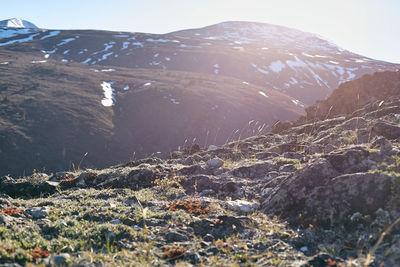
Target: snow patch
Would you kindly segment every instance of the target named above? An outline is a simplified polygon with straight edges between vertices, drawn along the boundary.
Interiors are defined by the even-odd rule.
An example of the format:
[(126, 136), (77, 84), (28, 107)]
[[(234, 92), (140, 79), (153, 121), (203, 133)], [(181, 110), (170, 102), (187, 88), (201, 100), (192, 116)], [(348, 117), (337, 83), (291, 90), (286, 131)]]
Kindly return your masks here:
[(294, 99), (291, 100), (293, 104), (297, 106), (304, 107), (304, 105), (299, 102), (301, 101)]
[(0, 43), (0, 46), (10, 45), (10, 44), (26, 42), (34, 40), (33, 39), (33, 38), (39, 35), (40, 35), (40, 33), (36, 33), (36, 34), (31, 35), (28, 37), (22, 39), (14, 40), (9, 41), (4, 43)]
[(56, 45), (58, 46), (62, 46), (71, 42), (77, 39), (75, 38), (69, 38), (62, 40), (62, 42)]
[(45, 60), (39, 60), (41, 61), (31, 61), (32, 64), (38, 64), (44, 63), (48, 62)]
[(117, 35), (113, 35), (113, 37), (122, 38), (128, 38), (129, 36), (130, 35), (123, 34), (119, 34)]
[(262, 91), (259, 91), (259, 94), (267, 98), (269, 98), (269, 96)]
[(127, 49), (130, 43), (131, 42), (123, 42), (121, 50), (123, 50)]
[(115, 95), (114, 97), (115, 89), (110, 86), (116, 82), (107, 82), (103, 81), (101, 85), (102, 89), (103, 89), (104, 97), (101, 102), (103, 106), (109, 107), (113, 105), (115, 100)]
[(157, 39), (150, 38), (146, 39), (147, 42), (158, 43), (166, 43), (168, 42), (179, 43), (181, 42), (177, 40), (161, 39)]
[(128, 86), (127, 84), (124, 88), (125, 91), (129, 90), (130, 88), (129, 84)]
[(90, 62), (91, 60), (91, 58), (88, 58), (84, 61), (80, 63), (86, 64)]
[(39, 40), (45, 40), (45, 39), (53, 37), (58, 35), (60, 32), (61, 31), (57, 30), (55, 31), (51, 31), (46, 35), (40, 38), (42, 39)]
[(177, 105), (181, 103), (180, 102), (173, 98), (170, 99), (170, 100), (172, 103)]
[(275, 72), (278, 73), (286, 67), (286, 65), (279, 60), (272, 62), (269, 66), (270, 69)]
[(133, 42), (132, 45), (142, 47), (144, 47), (143, 43), (139, 42)]
[(117, 70), (111, 68), (109, 69), (103, 69), (100, 71), (105, 72), (113, 72)]
[(215, 74), (219, 74), (219, 68), (220, 68), (219, 64), (214, 64), (214, 72)]

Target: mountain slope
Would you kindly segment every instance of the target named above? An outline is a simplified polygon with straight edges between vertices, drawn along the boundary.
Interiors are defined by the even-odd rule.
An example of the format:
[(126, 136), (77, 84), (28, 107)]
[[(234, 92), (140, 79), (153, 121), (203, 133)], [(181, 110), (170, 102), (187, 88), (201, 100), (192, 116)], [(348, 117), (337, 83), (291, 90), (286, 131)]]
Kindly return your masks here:
[[(40, 51), (36, 57), (29, 53), (12, 53), (0, 50), (0, 153), (2, 160), (0, 164), (0, 174), (11, 173), (17, 175), (31, 172), (34, 168), (49, 171), (57, 171), (71, 168), (72, 163), (78, 165), (84, 154), (88, 152), (83, 165), (98, 168), (125, 161), (134, 156), (141, 157), (157, 152), (167, 153), (181, 146), (196, 142), (203, 145), (220, 144), (232, 139), (243, 138), (252, 134), (265, 132), (277, 119), (292, 120), (304, 113), (302, 104), (294, 99), (275, 91), (252, 85), (233, 78), (211, 75), (172, 71), (120, 68), (116, 69), (106, 68), (94, 69), (82, 64), (62, 62), (51, 58), (44, 60)], [(12, 47), (18, 49), (26, 47), (21, 45)]]
[[(368, 73), (387, 70), (396, 70), (399, 65), (375, 60), (358, 55), (342, 49), (316, 35), (284, 27), (252, 22), (227, 22), (199, 29), (180, 31), (162, 35), (139, 33), (123, 33), (100, 31), (50, 31), (30, 35), (33, 41), (28, 44), (33, 48), (57, 58), (92, 65), (120, 66), (134, 68), (164, 69), (195, 72), (235, 77), (250, 83), (274, 89), (289, 95), (307, 104), (313, 104), (316, 100), (325, 98), (343, 82), (356, 78)], [(26, 38), (26, 36), (20, 36), (16, 38), (0, 40), (0, 46)]]

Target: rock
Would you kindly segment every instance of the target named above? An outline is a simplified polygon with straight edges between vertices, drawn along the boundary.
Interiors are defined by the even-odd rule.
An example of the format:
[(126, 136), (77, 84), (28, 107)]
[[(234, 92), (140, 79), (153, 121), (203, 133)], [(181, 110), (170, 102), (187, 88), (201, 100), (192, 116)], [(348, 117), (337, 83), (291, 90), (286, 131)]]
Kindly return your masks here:
[(276, 166), (269, 162), (257, 162), (259, 163), (251, 164), (247, 165), (238, 167), (233, 170), (232, 171), (232, 175), (238, 177), (252, 179), (257, 178), (261, 178), (265, 177), (265, 174), (271, 171), (275, 171), (277, 167)]
[(116, 219), (114, 219), (110, 221), (110, 224), (114, 224), (114, 225), (123, 223), (120, 221), (122, 220)]
[(298, 172), (292, 175), (270, 194), (266, 198), (262, 203), (262, 209), (267, 213), (281, 214), (293, 222), (306, 225), (310, 224), (317, 225), (324, 227), (330, 227), (333, 225), (345, 225), (349, 223), (353, 214), (357, 212), (375, 217), (375, 212), (380, 208), (390, 207), (393, 211), (392, 202), (396, 199), (400, 189), (394, 185), (396, 182), (395, 178), (381, 173), (357, 173), (340, 175), (336, 175), (335, 171), (328, 165), (320, 163), (318, 167), (314, 166)]
[(352, 147), (341, 150), (335, 151), (327, 155), (323, 155), (322, 157), (327, 159), (336, 170), (341, 173), (350, 173), (364, 171), (368, 170), (360, 163), (364, 161), (363, 160), (367, 159), (369, 155), (369, 151), (362, 147)]
[(175, 242), (182, 242), (187, 241), (189, 240), (187, 236), (183, 234), (179, 233), (175, 231), (169, 231), (165, 236), (165, 238), (166, 242), (170, 243)]
[(374, 148), (379, 148), (382, 155), (392, 150), (392, 145), (390, 141), (388, 141), (385, 137), (382, 137), (378, 138), (371, 143), (371, 147)]
[(262, 189), (260, 193), (261, 197), (265, 197), (271, 193), (272, 192), (272, 188), (266, 188)]
[(282, 157), (290, 159), (297, 159), (299, 160), (303, 158), (303, 155), (299, 153), (291, 152), (287, 152), (283, 153)]
[(61, 253), (61, 254), (54, 256), (52, 260), (55, 266), (68, 266), (68, 262), (70, 261), (70, 255), (66, 253)]
[(146, 166), (139, 166), (132, 169), (126, 174), (119, 173), (99, 174), (97, 179), (105, 180), (101, 182), (95, 187), (100, 188), (129, 188), (134, 190), (138, 190), (144, 188), (151, 187), (155, 179), (160, 176), (150, 167)]
[(193, 144), (185, 148), (184, 151), (185, 154), (190, 154), (188, 155), (193, 154), (199, 152), (201, 149), (199, 144), (195, 143), (196, 144)]
[(217, 157), (213, 158), (207, 161), (207, 166), (210, 168), (218, 168), (223, 166), (224, 162), (224, 161)]
[(12, 197), (32, 197), (47, 196), (51, 194), (56, 193), (59, 183), (57, 182), (48, 181), (42, 182), (38, 184), (30, 182), (26, 180), (15, 180), (7, 176), (3, 176), (5, 177), (0, 178), (0, 192), (4, 193)]
[(202, 191), (199, 193), (199, 196), (211, 196), (215, 195), (215, 191), (211, 189), (206, 189)]
[[(243, 224), (241, 219), (231, 216), (218, 216), (216, 220), (205, 219), (195, 220), (188, 225), (193, 228), (195, 234), (199, 236), (204, 237), (208, 234), (213, 235), (214, 239), (218, 239), (234, 235), (243, 232), (244, 228)], [(246, 217), (246, 223), (248, 223), (248, 219)]]
[(189, 193), (198, 192), (202, 192), (206, 190), (213, 190), (214, 192), (218, 192), (222, 186), (223, 184), (218, 180), (212, 176), (200, 175), (196, 176), (193, 176), (182, 183), (183, 188)]
[(0, 214), (0, 225), (4, 225), (6, 226), (10, 224), (10, 223), (13, 219), (12, 217), (6, 214)]
[(201, 259), (199, 253), (197, 253), (197, 252), (193, 250), (190, 250), (186, 252), (185, 258), (189, 259), (189, 260), (192, 264), (196, 264), (201, 262)]
[(210, 145), (207, 150), (208, 151), (214, 151), (218, 149), (218, 147), (214, 145)]
[(284, 165), (279, 168), (279, 172), (293, 172), (297, 170), (295, 166), (292, 164), (286, 164)]
[(258, 209), (259, 205), (258, 203), (245, 201), (243, 200), (237, 200), (233, 201), (227, 201), (226, 206), (227, 204), (227, 208), (232, 210), (240, 212), (249, 213), (253, 212)]
[(216, 239), (215, 238), (214, 236), (210, 234), (206, 234), (203, 238), (204, 241), (209, 242), (211, 242)]
[(136, 205), (140, 205), (139, 200), (135, 197), (137, 196), (134, 196), (130, 197), (124, 200), (123, 203), (128, 206)]
[(374, 132), (389, 139), (396, 139), (400, 137), (400, 127), (396, 125), (390, 124), (386, 122), (382, 121), (378, 121), (380, 122), (375, 123), (372, 128)]
[(47, 207), (33, 207), (35, 208), (28, 209), (26, 212), (31, 215), (33, 219), (40, 219), (44, 218), (48, 215), (49, 211), (49, 208)]

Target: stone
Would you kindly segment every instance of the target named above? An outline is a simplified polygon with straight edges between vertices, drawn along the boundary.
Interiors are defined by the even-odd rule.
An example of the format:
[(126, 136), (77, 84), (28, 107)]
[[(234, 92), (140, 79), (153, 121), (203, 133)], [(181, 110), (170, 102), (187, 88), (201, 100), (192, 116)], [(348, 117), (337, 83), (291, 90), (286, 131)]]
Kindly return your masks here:
[(9, 225), (12, 220), (12, 217), (6, 214), (0, 214), (0, 225), (5, 225), (5, 226)]
[(286, 164), (284, 165), (279, 168), (279, 172), (293, 172), (297, 170), (295, 166), (292, 164)]
[(68, 262), (70, 261), (70, 255), (66, 253), (61, 253), (61, 254), (54, 256), (52, 260), (55, 266), (68, 266)]
[(259, 205), (258, 203), (246, 201), (244, 200), (236, 200), (234, 201), (228, 201), (226, 202), (227, 208), (232, 210), (245, 213), (249, 213), (253, 212), (258, 209)]
[(189, 240), (187, 236), (183, 234), (179, 233), (175, 231), (169, 231), (165, 236), (166, 243), (167, 241), (168, 243), (175, 242), (182, 242), (187, 241)]
[(49, 211), (49, 208), (47, 207), (33, 207), (35, 208), (28, 209), (26, 212), (31, 215), (33, 219), (40, 219), (44, 218), (48, 215)]
[(210, 145), (207, 150), (208, 151), (214, 151), (218, 149), (218, 147), (214, 145)]
[(213, 158), (207, 161), (207, 166), (211, 168), (218, 168), (223, 166), (224, 162), (223, 160), (217, 157)]
[(110, 221), (110, 224), (114, 224), (114, 225), (123, 223), (120, 221), (122, 220), (116, 219), (114, 219)]
[(357, 173), (338, 175), (329, 165), (319, 164), (297, 172), (290, 176), (267, 196), (262, 203), (261, 209), (267, 213), (279, 214), (287, 218), (294, 223), (318, 225), (325, 228), (331, 227), (334, 225), (350, 225), (352, 215), (358, 212), (364, 215), (369, 215), (376, 218), (376, 211), (380, 208), (389, 207), (396, 198), (400, 190), (393, 186), (396, 182), (395, 178), (382, 173)]
[(391, 124), (383, 121), (378, 121), (378, 122), (374, 124), (372, 129), (373, 129), (374, 132), (388, 139), (396, 139), (400, 137), (400, 127), (396, 125)]

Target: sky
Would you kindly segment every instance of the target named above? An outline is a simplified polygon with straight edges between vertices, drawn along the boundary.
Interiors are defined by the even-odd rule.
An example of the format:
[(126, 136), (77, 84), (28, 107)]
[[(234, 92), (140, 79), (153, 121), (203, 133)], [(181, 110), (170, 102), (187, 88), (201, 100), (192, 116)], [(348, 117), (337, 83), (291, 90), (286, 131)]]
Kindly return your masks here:
[(159, 33), (165, 33), (188, 28), (197, 28), (225, 21), (253, 21), (281, 25), (320, 35), (333, 42), (343, 48), (368, 57), (391, 62), (400, 63), (400, 0), (67, 0), (21, 0), (1, 2), (0, 15), (0, 20), (17, 17), (30, 21), (41, 28), (56, 29), (96, 29), (120, 31)]

